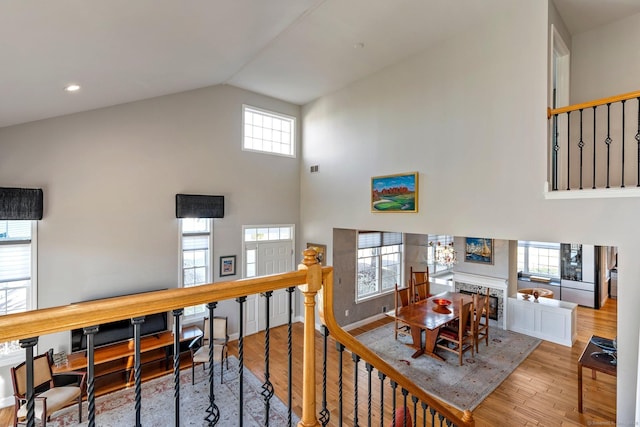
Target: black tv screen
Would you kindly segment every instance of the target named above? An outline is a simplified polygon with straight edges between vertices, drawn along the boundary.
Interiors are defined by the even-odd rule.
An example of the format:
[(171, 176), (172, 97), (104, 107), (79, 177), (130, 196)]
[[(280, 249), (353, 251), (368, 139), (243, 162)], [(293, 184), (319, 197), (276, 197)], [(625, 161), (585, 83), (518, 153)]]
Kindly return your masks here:
[[(133, 338), (133, 326), (130, 319), (126, 319), (99, 325), (98, 331), (94, 336), (94, 345), (97, 347), (128, 340)], [(141, 336), (150, 335), (168, 330), (168, 319), (167, 312), (163, 312), (145, 316), (145, 320), (141, 325)], [(85, 350), (87, 346), (86, 337), (82, 328), (71, 330), (71, 352)]]

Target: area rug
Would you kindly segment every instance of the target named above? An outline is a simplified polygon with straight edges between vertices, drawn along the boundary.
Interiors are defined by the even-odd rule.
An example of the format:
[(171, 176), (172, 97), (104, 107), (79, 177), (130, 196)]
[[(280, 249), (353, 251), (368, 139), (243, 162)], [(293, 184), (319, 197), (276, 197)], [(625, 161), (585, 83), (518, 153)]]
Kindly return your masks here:
[(476, 407), (507, 378), (510, 373), (540, 344), (541, 340), (517, 333), (496, 328), (489, 330), (489, 347), (481, 341), (479, 351), (473, 358), (468, 351), (463, 357), (463, 365), (459, 366), (458, 355), (442, 350), (438, 352), (446, 361), (440, 361), (428, 356), (421, 356), (415, 359), (410, 358), (416, 350), (408, 345), (412, 342), (411, 337), (398, 335), (398, 340), (394, 340), (394, 324), (391, 323), (355, 337), (383, 359), (421, 388), (445, 402), (461, 410), (467, 409), (472, 410)]
[[(142, 383), (141, 423), (145, 426), (167, 426), (174, 425), (175, 416), (174, 411), (173, 373)], [(195, 385), (192, 386), (191, 368), (181, 371), (180, 380), (180, 397), (181, 405), (180, 420), (182, 426), (203, 426), (208, 424), (204, 419), (208, 405), (208, 374), (203, 371), (202, 366), (196, 366)], [(224, 383), (220, 384), (220, 364), (214, 364), (214, 391), (217, 405), (220, 411), (218, 426), (238, 426), (238, 393), (239, 389), (238, 372), (238, 361), (235, 357), (229, 356), (229, 369), (224, 368)], [(135, 396), (133, 388), (129, 388), (96, 398), (96, 425), (103, 427), (135, 426)], [(262, 382), (245, 367), (243, 374), (244, 379), (243, 426), (266, 426), (264, 401), (261, 395)], [(83, 422), (79, 424), (77, 404), (55, 413), (48, 425), (54, 427), (87, 425), (87, 402), (83, 403)], [(269, 425), (286, 426), (288, 418), (286, 405), (274, 395), (270, 401)], [(300, 419), (292, 413), (293, 426)]]

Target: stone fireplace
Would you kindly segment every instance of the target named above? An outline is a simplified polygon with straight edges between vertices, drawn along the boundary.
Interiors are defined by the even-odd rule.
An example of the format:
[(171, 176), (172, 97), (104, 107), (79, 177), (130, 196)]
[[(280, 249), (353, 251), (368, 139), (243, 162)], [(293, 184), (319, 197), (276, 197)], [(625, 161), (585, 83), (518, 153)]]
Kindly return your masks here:
[(474, 293), (486, 293), (486, 288), (490, 289), (489, 296), (495, 298), (490, 298), (496, 307), (497, 319), (492, 321), (494, 325), (506, 330), (507, 328), (506, 315), (507, 289), (508, 279), (458, 272), (454, 272), (453, 279), (453, 287), (455, 291), (464, 291)]

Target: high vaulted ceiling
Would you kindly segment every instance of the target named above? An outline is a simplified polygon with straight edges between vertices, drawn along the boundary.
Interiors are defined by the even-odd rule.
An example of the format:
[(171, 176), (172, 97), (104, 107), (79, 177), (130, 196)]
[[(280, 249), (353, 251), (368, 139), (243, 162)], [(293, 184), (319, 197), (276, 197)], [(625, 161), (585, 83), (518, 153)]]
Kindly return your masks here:
[[(230, 84), (301, 105), (423, 50), (463, 29), (494, 17), (505, 7), (513, 7), (513, 0), (189, 0), (111, 0), (105, 1), (67, 0), (48, 1), (22, 0), (0, 2), (0, 127), (113, 105), (219, 84)], [(554, 0), (570, 31), (583, 31), (640, 11), (640, 0)], [(71, 82), (81, 85), (81, 90), (71, 95), (62, 89)]]

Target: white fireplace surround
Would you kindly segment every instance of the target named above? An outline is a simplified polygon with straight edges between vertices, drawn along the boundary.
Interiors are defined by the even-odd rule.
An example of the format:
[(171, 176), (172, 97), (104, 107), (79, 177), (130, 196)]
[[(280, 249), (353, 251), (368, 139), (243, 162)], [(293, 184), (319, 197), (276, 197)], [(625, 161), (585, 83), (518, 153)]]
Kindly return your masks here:
[(453, 290), (456, 290), (456, 283), (485, 287), (502, 292), (501, 293), (499, 305), (502, 305), (501, 321), (503, 330), (507, 330), (507, 315), (508, 311), (506, 306), (507, 304), (508, 279), (458, 272), (454, 272), (453, 279)]

